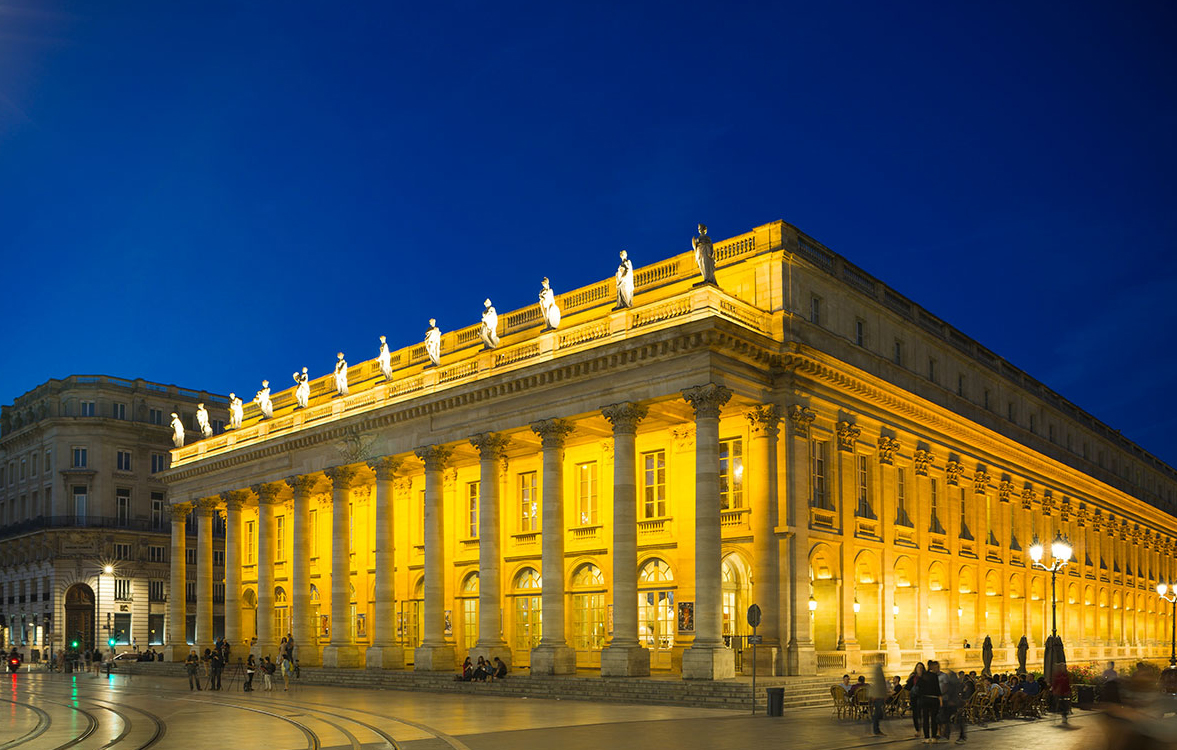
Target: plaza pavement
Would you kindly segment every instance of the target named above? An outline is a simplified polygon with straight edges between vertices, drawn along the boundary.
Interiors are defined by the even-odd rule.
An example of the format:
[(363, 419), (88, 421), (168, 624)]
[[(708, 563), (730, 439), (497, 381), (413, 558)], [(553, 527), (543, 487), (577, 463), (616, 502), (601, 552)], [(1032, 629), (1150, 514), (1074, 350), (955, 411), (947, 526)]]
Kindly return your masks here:
[[(520, 750), (530, 748), (561, 750), (605, 750), (609, 748), (669, 748), (676, 750), (743, 748), (890, 748), (924, 746), (912, 738), (911, 720), (887, 720), (884, 737), (871, 736), (869, 723), (834, 719), (828, 709), (788, 710), (782, 719), (725, 710), (409, 692), (297, 685), (286, 693), (277, 679), (274, 692), (190, 691), (184, 679), (151, 675), (105, 677), (27, 673), (7, 676), (0, 696), (7, 705), (0, 720), (0, 748), (41, 748), (189, 750), (255, 748), (270, 750), (371, 750), (394, 747), (406, 750)], [(971, 729), (968, 747), (1002, 750), (1095, 750), (1106, 747), (1102, 717), (1079, 710), (1068, 729), (1051, 720), (1007, 721)]]

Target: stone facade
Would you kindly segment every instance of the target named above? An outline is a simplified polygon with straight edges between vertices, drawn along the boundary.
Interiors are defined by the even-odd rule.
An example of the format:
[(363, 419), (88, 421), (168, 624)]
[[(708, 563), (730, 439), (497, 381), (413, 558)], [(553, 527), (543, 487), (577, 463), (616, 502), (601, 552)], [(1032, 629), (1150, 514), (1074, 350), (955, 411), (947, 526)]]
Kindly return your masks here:
[[(298, 408), (291, 391), (275, 394), (272, 420), (249, 407), (243, 427), (175, 451), (167, 480), (177, 507), (173, 530), (182, 536), (187, 509), (235, 504), (226, 529), (228, 548), (243, 550), (229, 597), (242, 608), (225, 622), (231, 643), (255, 638), (264, 652), (289, 631), (305, 664), (448, 670), (467, 655), (495, 656), (545, 675), (592, 667), (617, 677), (674, 669), (687, 678), (715, 680), (748, 668), (746, 607), (760, 606), (761, 674), (803, 674), (882, 663), (892, 668), (934, 655), (969, 663), (988, 634), (1002, 663), (1023, 633), (1039, 649), (1047, 632), (1049, 576), (1032, 569), (1025, 552), (1032, 537), (1070, 536), (1077, 556), (1059, 581), (1060, 630), (1076, 660), (1160, 653), (1168, 615), (1153, 589), (1158, 580), (1172, 580), (1176, 472), (970, 339), (782, 221), (716, 244), (717, 285), (700, 284), (689, 253), (636, 269), (634, 307), (616, 309), (611, 279), (563, 294), (561, 328), (546, 331), (537, 306), (500, 315), (499, 346), (484, 349), (476, 326), (444, 334), (437, 367), (418, 343), (391, 354), (389, 379), (374, 360), (351, 367), (349, 396), (336, 396), (330, 375), (313, 381), (308, 408)], [(209, 588), (199, 574), (196, 641), (205, 646), (214, 630), (198, 597)], [(177, 656), (186, 646), (176, 633), (168, 636)]]
[(87, 648), (114, 638), (121, 647), (162, 645), (168, 592), (169, 534), (167, 487), (160, 477), (171, 457), (170, 413), (177, 412), (194, 429), (196, 404), (204, 401), (217, 425), (225, 419), (223, 397), (143, 381), (100, 376), (73, 376), (44, 383), (0, 409), (0, 614), (0, 637), (5, 645), (17, 645), (27, 657), (77, 641)]

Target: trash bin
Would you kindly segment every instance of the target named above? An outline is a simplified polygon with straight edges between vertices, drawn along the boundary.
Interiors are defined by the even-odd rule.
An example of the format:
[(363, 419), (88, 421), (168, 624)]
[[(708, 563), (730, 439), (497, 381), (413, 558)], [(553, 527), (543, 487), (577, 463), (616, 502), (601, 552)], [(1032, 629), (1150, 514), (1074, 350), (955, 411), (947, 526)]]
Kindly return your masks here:
[(783, 716), (784, 691), (784, 687), (771, 687), (766, 689), (767, 697), (767, 716)]
[(1077, 702), (1081, 709), (1089, 710), (1093, 707), (1095, 700), (1094, 686), (1085, 684), (1076, 686)]

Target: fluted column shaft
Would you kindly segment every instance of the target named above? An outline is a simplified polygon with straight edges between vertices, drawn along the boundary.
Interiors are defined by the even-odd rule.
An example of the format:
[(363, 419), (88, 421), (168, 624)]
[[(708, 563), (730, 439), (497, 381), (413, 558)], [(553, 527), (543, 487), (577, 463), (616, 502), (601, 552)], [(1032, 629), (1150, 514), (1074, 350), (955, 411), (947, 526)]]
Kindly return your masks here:
[(722, 679), (734, 676), (734, 656), (732, 650), (724, 648), (722, 636), (721, 530), (719, 474), (719, 410), (731, 397), (731, 392), (721, 385), (708, 384), (683, 391), (683, 397), (694, 407), (696, 426), (695, 505), (696, 509), (695, 550), (695, 641), (683, 658), (683, 677), (689, 679)]
[(777, 505), (771, 492), (772, 486), (770, 479), (775, 469), (774, 457), (779, 429), (779, 410), (774, 404), (751, 410), (745, 414), (752, 428), (748, 454), (749, 464), (745, 469), (744, 476), (747, 484), (753, 536), (753, 601), (761, 608), (761, 620), (758, 630), (763, 636), (763, 642), (766, 647), (779, 646), (779, 616), (780, 584), (778, 543), (776, 537)]
[(500, 468), (505, 462), (505, 452), (508, 441), (506, 437), (493, 433), (482, 433), (471, 438), (470, 443), (480, 451), (479, 515), (479, 590), (478, 635), (473, 655), (493, 659), (496, 655), (510, 665), (511, 653), (500, 631), (500, 609), (502, 605), (500, 502)]
[(542, 519), (542, 565), (543, 569), (542, 608), (543, 627), (540, 644), (532, 651), (531, 670), (533, 674), (567, 674), (575, 671), (575, 652), (568, 646), (565, 635), (564, 515), (563, 494), (563, 459), (565, 438), (573, 429), (572, 423), (562, 419), (549, 419), (533, 423), (530, 428), (541, 438), (543, 454)]
[(272, 654), (277, 644), (277, 637), (274, 631), (274, 616), (275, 594), (274, 569), (276, 557), (275, 505), (279, 502), (280, 485), (276, 483), (263, 485), (256, 489), (258, 496), (258, 544), (257, 579), (258, 583), (257, 600), (257, 651), (263, 655)]
[(384, 647), (393, 645), (395, 641), (394, 609), (395, 605), (395, 559), (393, 502), (395, 473), (401, 462), (396, 459), (386, 457), (368, 463), (376, 473), (375, 492), (376, 511), (375, 524), (376, 555), (375, 560), (374, 604), (373, 645)]
[(195, 642), (199, 650), (213, 645), (213, 601), (212, 518), (216, 511), (216, 500), (212, 498), (204, 498), (197, 502), (195, 511), (197, 520), (197, 569), (196, 588), (197, 610)]
[(225, 638), (233, 648), (242, 644), (240, 595), (242, 587), (242, 536), (243, 532), (242, 511), (247, 493), (240, 491), (226, 493), (223, 497), (226, 506), (225, 569)]
[(319, 663), (319, 655), (315, 640), (315, 626), (310, 597), (310, 583), (309, 560), (311, 548), (310, 507), (313, 494), (319, 480), (319, 474), (292, 477), (286, 480), (293, 493), (292, 522), (291, 591), (291, 633), (296, 645), (297, 657), (302, 664), (309, 666)]
[[(641, 650), (617, 666), (618, 671), (622, 665), (629, 667), (628, 671), (606, 672), (607, 676), (643, 676), (649, 673), (649, 651), (640, 646), (638, 638), (637, 580), (636, 481), (636, 428), (648, 413), (647, 407), (634, 403), (624, 402), (606, 407), (601, 411), (613, 428), (613, 598), (614, 614), (613, 631), (608, 650)], [(606, 666), (604, 655), (602, 665), (603, 672)], [(643, 663), (633, 664), (634, 659)]]
[(186, 628), (186, 518), (192, 507), (191, 503), (175, 503), (169, 507), (171, 518), (171, 543), (170, 588), (168, 607), (167, 640), (170, 651), (169, 660), (182, 661), (187, 655)]
[(445, 642), (444, 621), (444, 582), (445, 578), (444, 557), (444, 522), (443, 473), (453, 450), (447, 446), (435, 445), (416, 449), (416, 455), (424, 462), (425, 488), (424, 531), (424, 592), (422, 634), (421, 646), (416, 649), (414, 669), (418, 671), (448, 671), (454, 667), (454, 648)]
[(346, 466), (332, 470), (328, 474), (332, 481), (332, 526), (331, 607), (332, 623), (329, 643), (333, 646), (345, 646), (354, 644), (353, 627), (350, 616), (351, 562), (350, 494), (356, 477), (356, 469)]

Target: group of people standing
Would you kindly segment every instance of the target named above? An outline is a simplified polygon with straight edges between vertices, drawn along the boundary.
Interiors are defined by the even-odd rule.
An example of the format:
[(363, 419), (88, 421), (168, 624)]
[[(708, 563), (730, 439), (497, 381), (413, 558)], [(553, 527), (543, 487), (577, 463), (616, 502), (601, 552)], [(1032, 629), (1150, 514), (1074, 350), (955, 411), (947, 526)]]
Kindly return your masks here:
[(254, 691), (253, 682), (256, 673), (260, 671), (263, 679), (263, 691), (273, 691), (273, 678), (275, 674), (279, 674), (283, 681), (284, 691), (288, 691), (291, 676), (297, 677), (299, 673), (299, 666), (297, 661), (294, 657), (295, 643), (291, 634), (287, 634), (280, 642), (276, 661), (272, 660), (268, 655), (261, 657), (260, 661), (256, 660), (253, 654), (250, 654), (246, 666), (246, 681), (243, 687), (243, 691), (250, 692)]
[(230, 655), (230, 644), (224, 639), (218, 639), (211, 648), (206, 648), (203, 655), (199, 655), (194, 647), (184, 662), (189, 680), (190, 690), (202, 691), (201, 676), (205, 678), (208, 690), (222, 690), (222, 675)]

